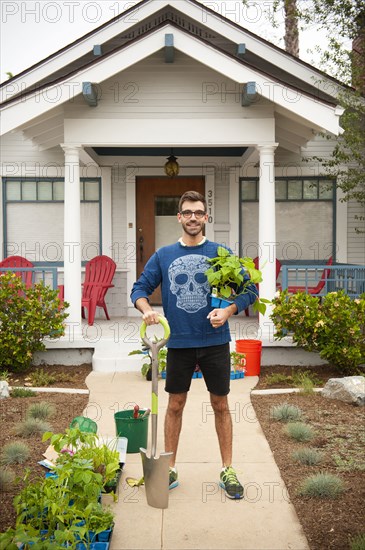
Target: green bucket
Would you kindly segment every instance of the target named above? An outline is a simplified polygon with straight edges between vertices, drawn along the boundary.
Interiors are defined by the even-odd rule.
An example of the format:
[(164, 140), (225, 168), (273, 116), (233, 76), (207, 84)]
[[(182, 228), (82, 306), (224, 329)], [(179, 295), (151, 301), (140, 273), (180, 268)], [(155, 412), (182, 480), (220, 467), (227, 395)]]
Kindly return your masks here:
[[(114, 414), (116, 429), (116, 435), (119, 437), (126, 437), (128, 440), (127, 453), (136, 453), (140, 451), (140, 447), (147, 449), (148, 429), (148, 423), (149, 415), (147, 415), (143, 418), (133, 418), (134, 410), (126, 410), (122, 411), (119, 411)], [(144, 414), (145, 410), (139, 410), (140, 415)]]

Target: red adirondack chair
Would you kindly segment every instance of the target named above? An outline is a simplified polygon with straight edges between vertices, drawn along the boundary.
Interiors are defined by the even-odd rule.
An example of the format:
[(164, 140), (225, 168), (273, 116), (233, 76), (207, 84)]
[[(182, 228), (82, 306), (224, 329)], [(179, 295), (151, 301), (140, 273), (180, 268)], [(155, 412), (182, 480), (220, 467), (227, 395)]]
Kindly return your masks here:
[[(281, 269), (281, 263), (276, 257), (276, 281), (278, 277)], [(259, 259), (260, 258), (256, 257), (254, 259), (255, 268), (258, 269), (259, 265)], [(245, 311), (246, 316), (249, 316), (249, 308), (246, 308)], [(259, 285), (256, 285), (258, 290), (259, 286)]]
[[(299, 286), (288, 286), (288, 292), (293, 294), (297, 292), (305, 292), (312, 295), (318, 295), (324, 287), (331, 271), (330, 268), (325, 268), (322, 273), (321, 277), (317, 285), (313, 287)], [(326, 263), (326, 265), (332, 265), (333, 261), (332, 255)]]
[(100, 255), (92, 259), (86, 264), (85, 279), (83, 284), (82, 299), (82, 317), (85, 318), (85, 312), (84, 308), (88, 308), (88, 324), (93, 326), (96, 311), (96, 307), (103, 307), (107, 319), (110, 320), (105, 302), (105, 296), (109, 288), (113, 287), (112, 281), (116, 268), (115, 262), (109, 257), (104, 255)]
[(11, 256), (6, 258), (0, 262), (0, 274), (5, 273), (5, 271), (1, 272), (1, 267), (8, 268), (15, 268), (11, 270), (19, 277), (20, 277), (27, 288), (31, 287), (32, 285), (33, 272), (29, 271), (16, 271), (16, 268), (31, 268), (35, 266), (24, 257), (19, 256)]

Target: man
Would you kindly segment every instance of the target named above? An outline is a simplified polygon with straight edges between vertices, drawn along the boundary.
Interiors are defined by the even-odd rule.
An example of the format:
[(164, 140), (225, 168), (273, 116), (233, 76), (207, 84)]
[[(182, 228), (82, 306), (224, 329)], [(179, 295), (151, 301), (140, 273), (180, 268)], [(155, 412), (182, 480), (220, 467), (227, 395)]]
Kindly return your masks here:
[(220, 485), (225, 491), (226, 496), (232, 499), (243, 499), (243, 489), (232, 466), (232, 421), (229, 409), (227, 396), (230, 389), (230, 335), (228, 321), (229, 317), (242, 311), (255, 301), (257, 293), (255, 285), (249, 285), (249, 291), (236, 297), (234, 303), (223, 309), (211, 309), (209, 295), (210, 291), (205, 272), (210, 266), (206, 259), (216, 257), (218, 244), (207, 240), (203, 235), (204, 226), (208, 218), (206, 200), (199, 192), (188, 191), (180, 198), (177, 218), (182, 227), (182, 236), (177, 243), (161, 248), (149, 259), (142, 274), (132, 288), (131, 299), (135, 306), (142, 314), (142, 318), (147, 325), (158, 324), (159, 314), (149, 304), (148, 298), (160, 283), (164, 313), (170, 325), (171, 333), (168, 343), (165, 390), (169, 393), (169, 397), (164, 429), (166, 452), (172, 452), (169, 481), (170, 489), (179, 485), (175, 462), (182, 422), (182, 416), (193, 373), (198, 364), (203, 374), (210, 398), (215, 417), (215, 422), (222, 460), (222, 470), (220, 474)]

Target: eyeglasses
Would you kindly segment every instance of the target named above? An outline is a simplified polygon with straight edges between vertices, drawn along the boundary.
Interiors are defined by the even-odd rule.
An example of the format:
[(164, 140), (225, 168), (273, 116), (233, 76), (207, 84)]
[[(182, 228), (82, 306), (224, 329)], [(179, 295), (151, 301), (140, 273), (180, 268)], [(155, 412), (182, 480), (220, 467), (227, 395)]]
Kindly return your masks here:
[(188, 210), (185, 210), (180, 212), (180, 213), (185, 219), (189, 219), (194, 215), (197, 220), (202, 219), (206, 214), (206, 212), (201, 210), (194, 211)]

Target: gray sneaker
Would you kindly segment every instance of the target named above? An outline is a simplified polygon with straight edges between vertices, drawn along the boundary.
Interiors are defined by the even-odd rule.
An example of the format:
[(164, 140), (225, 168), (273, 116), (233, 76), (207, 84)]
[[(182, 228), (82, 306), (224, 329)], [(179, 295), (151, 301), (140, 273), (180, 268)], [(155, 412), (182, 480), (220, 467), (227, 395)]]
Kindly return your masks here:
[(244, 491), (242, 486), (237, 478), (235, 470), (230, 465), (221, 472), (220, 477), (220, 481), (219, 486), (224, 490), (227, 497), (231, 499), (242, 499), (244, 496)]

